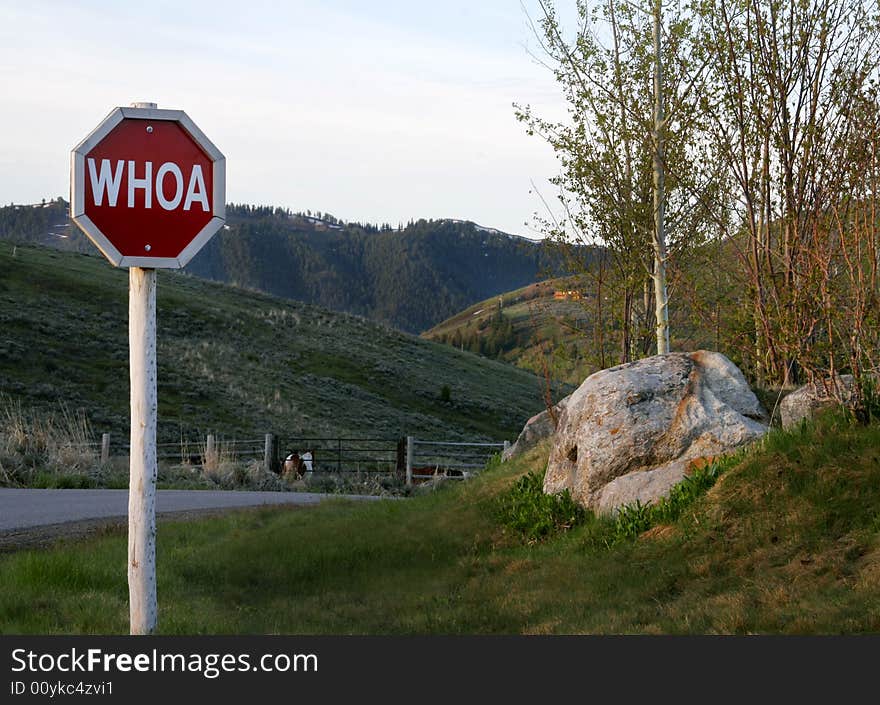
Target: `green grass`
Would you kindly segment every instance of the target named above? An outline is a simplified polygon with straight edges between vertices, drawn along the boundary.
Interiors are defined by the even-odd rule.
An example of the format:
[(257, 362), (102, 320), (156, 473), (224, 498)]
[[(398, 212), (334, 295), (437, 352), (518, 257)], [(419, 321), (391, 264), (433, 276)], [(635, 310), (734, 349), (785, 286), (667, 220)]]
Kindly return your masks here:
[[(759, 633), (820, 634), (878, 632), (880, 623), (880, 427), (851, 425), (837, 417), (791, 434), (776, 432), (715, 477), (714, 485), (689, 491), (665, 520), (633, 538), (614, 541), (614, 521), (592, 517), (536, 543), (498, 518), (497, 503), (528, 473), (541, 473), (548, 450), (546, 445), (470, 480), (410, 499), (363, 505), (339, 502), (307, 510), (257, 510), (206, 521), (160, 525), (158, 540), (160, 627), (162, 633), (277, 633), (386, 634)], [(126, 544), (122, 531), (48, 550), (21, 552), (0, 557), (0, 631), (7, 633), (111, 633), (127, 631)]]

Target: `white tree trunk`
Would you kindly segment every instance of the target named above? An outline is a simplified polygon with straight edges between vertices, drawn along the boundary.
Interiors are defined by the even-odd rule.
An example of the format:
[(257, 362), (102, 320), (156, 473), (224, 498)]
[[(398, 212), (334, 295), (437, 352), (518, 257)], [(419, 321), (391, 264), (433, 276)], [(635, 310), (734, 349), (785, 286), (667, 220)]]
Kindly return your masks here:
[(654, 83), (654, 123), (653, 194), (654, 216), (653, 245), (655, 264), (653, 276), (655, 295), (657, 354), (667, 354), (670, 348), (669, 335), (667, 287), (666, 280), (666, 250), (664, 216), (665, 212), (665, 116), (662, 85), (661, 24), (662, 0), (654, 0), (653, 37), (655, 60)]
[(156, 432), (157, 424), (156, 306), (156, 270), (133, 267), (129, 271), (130, 278), (129, 305), (130, 382), (131, 386), (131, 438), (129, 504), (128, 580), (130, 603), (130, 634), (149, 634), (155, 631), (157, 623), (156, 562), (156, 524), (155, 513), (157, 466)]

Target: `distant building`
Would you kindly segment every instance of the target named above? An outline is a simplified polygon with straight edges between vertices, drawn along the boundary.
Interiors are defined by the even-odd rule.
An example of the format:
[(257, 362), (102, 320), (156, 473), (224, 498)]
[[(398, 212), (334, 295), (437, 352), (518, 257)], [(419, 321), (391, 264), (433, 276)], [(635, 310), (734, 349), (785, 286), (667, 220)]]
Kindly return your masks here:
[(565, 299), (570, 300), (580, 300), (584, 297), (580, 291), (572, 290), (554, 290), (554, 300), (561, 300)]

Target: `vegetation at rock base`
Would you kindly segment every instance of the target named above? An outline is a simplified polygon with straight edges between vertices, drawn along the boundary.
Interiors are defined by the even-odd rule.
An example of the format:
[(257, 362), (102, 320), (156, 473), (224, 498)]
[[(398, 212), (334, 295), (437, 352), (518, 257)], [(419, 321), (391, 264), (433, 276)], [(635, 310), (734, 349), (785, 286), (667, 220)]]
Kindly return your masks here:
[(722, 459), (717, 459), (702, 467), (698, 468), (671, 489), (669, 495), (654, 503), (642, 504), (638, 500), (633, 504), (623, 506), (616, 513), (613, 520), (613, 541), (631, 540), (659, 525), (676, 521), (684, 510), (702, 494), (713, 486), (725, 468), (735, 463), (742, 453)]
[(611, 516), (596, 517), (573, 500), (569, 490), (554, 494), (545, 494), (543, 490), (544, 472), (528, 472), (517, 480), (511, 488), (497, 498), (496, 519), (502, 527), (520, 535), (525, 542), (530, 543), (547, 539), (587, 522), (593, 524), (592, 536), (597, 546), (609, 547), (623, 541), (630, 541), (658, 526), (676, 521), (684, 510), (715, 484), (723, 470), (733, 465), (744, 455), (740, 452), (713, 461), (696, 469), (671, 489), (669, 495), (653, 503), (645, 504), (639, 502), (621, 507)]
[(573, 500), (568, 490), (558, 494), (544, 494), (543, 489), (544, 473), (528, 472), (517, 480), (511, 488), (502, 494), (498, 499), (496, 510), (496, 518), (500, 525), (520, 534), (525, 541), (532, 542), (542, 540), (569, 529), (583, 522), (587, 515), (584, 509)]

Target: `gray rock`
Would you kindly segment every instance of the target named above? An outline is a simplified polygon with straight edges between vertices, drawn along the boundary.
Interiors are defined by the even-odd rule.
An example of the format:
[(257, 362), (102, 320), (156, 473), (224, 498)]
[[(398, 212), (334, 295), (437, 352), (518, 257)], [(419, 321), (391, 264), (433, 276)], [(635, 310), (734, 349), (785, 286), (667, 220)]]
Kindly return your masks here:
[(668, 494), (669, 489), (684, 476), (690, 460), (717, 456), (762, 437), (767, 432), (767, 415), (738, 368), (719, 352), (699, 351), (691, 353), (670, 353), (607, 369), (590, 376), (570, 397), (560, 417), (544, 480), (544, 492), (555, 493), (568, 489), (579, 503), (596, 511), (609, 512), (636, 499), (646, 504)]
[(796, 426), (804, 419), (811, 419), (819, 410), (842, 404), (849, 404), (853, 401), (854, 387), (854, 379), (852, 375), (842, 375), (833, 379), (829, 378), (825, 380), (806, 385), (785, 396), (779, 405), (782, 429), (789, 429)]
[[(552, 436), (557, 431), (549, 411), (545, 410), (528, 419), (517, 439), (502, 455), (502, 461), (506, 461), (531, 449), (541, 441)], [(566, 397), (554, 406), (554, 411), (558, 419), (567, 402), (570, 397)]]
[(646, 471), (634, 471), (613, 480), (607, 484), (596, 493), (593, 507), (596, 512), (613, 514), (618, 508), (638, 502), (646, 504), (668, 495), (673, 486), (684, 479), (691, 461), (677, 460)]

